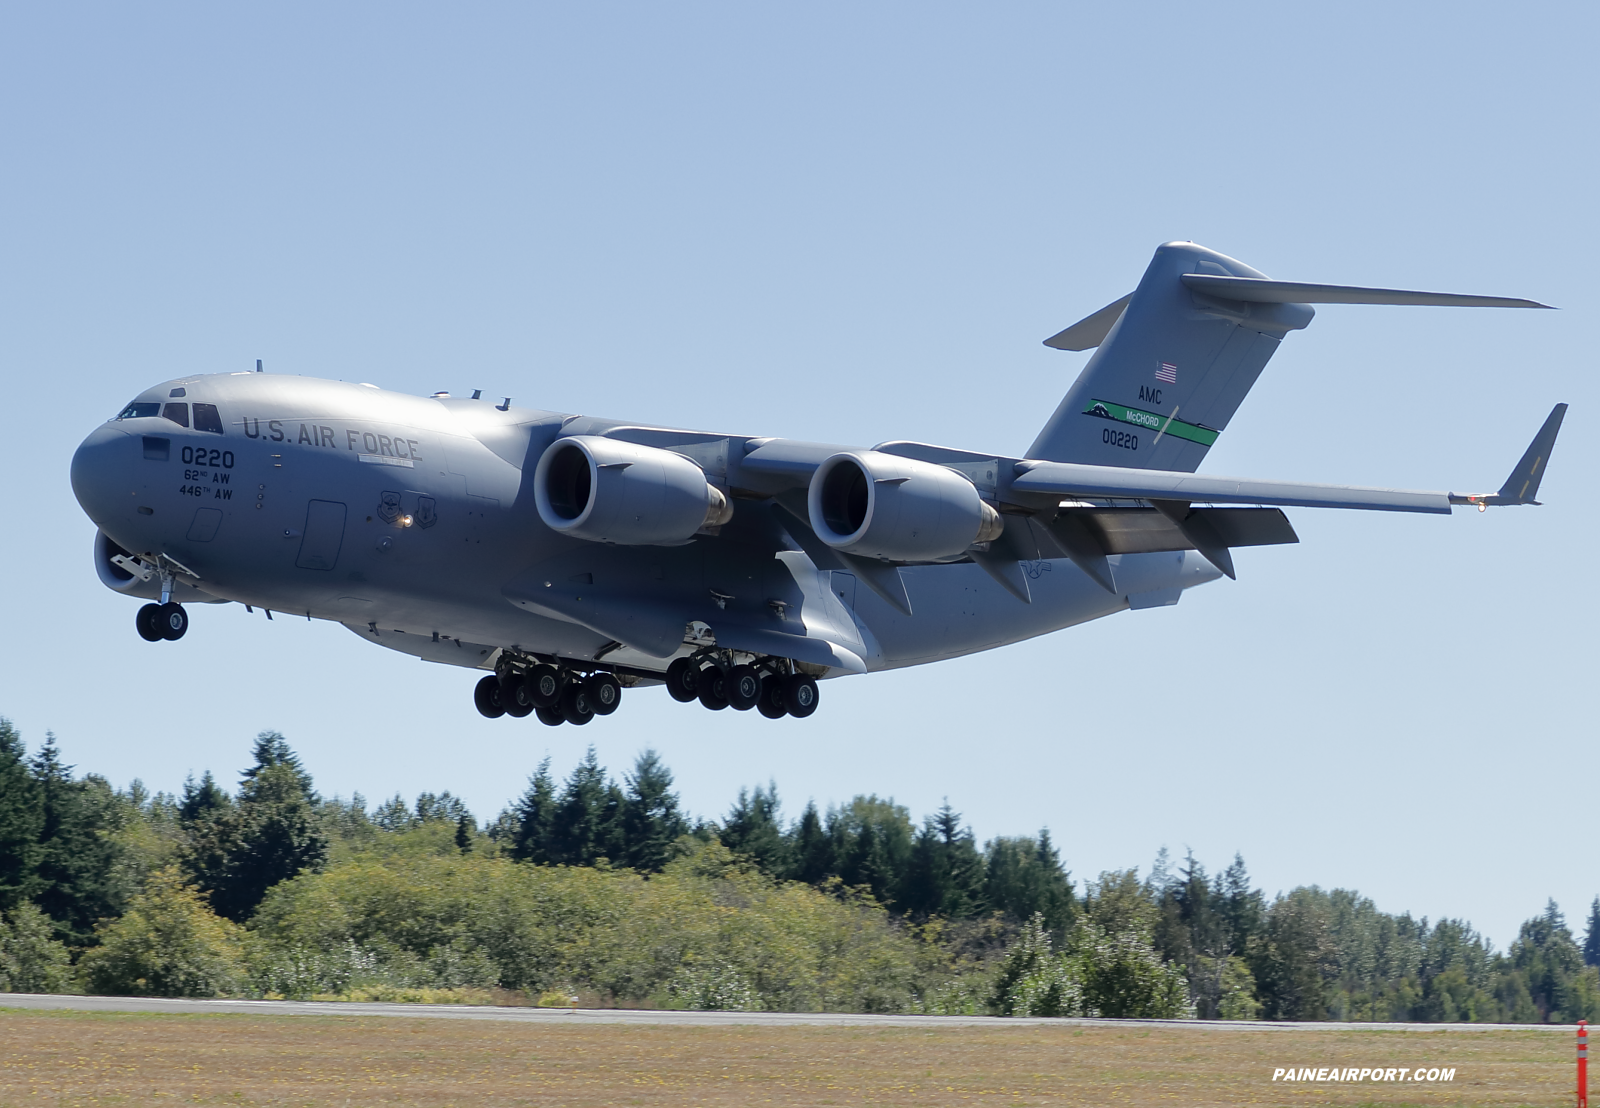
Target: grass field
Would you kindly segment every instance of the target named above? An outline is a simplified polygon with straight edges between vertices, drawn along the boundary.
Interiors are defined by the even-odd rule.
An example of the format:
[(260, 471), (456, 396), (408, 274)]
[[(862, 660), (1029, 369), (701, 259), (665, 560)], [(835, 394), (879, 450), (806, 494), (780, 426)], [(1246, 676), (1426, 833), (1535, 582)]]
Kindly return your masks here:
[[(1574, 1043), (1568, 1034), (1532, 1031), (1219, 1030), (1194, 1028), (1073, 1026), (967, 1028), (546, 1025), (431, 1019), (0, 1011), (0, 1105), (194, 1104), (295, 1106), (664, 1105), (1571, 1105)], [(1455, 1067), (1451, 1084), (1285, 1085), (1271, 1081), (1274, 1068), (1293, 1066), (1416, 1067)]]

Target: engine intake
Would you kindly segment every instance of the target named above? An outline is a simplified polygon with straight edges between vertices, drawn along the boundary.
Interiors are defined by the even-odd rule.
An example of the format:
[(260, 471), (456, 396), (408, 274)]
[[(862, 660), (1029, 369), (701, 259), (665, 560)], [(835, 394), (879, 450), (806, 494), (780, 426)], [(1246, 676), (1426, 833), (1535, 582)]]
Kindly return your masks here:
[(678, 545), (688, 542), (698, 531), (728, 522), (733, 512), (725, 494), (708, 481), (702, 469), (689, 459), (670, 451), (594, 436), (574, 436), (556, 440), (543, 453), (534, 472), (535, 501), (542, 521), (553, 530), (581, 539), (625, 545)]
[(811, 527), (827, 545), (844, 552), (893, 561), (927, 561), (959, 556), (974, 543), (997, 539), (1004, 528), (997, 510), (980, 499), (972, 482), (946, 467), (872, 451), (838, 453), (824, 461), (813, 474), (807, 495)]

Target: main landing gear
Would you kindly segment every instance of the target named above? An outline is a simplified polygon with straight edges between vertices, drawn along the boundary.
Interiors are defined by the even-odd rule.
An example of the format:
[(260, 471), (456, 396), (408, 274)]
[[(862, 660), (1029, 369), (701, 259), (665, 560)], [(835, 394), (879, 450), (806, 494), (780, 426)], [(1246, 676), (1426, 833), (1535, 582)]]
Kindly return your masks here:
[[(708, 649), (674, 661), (665, 672), (665, 684), (670, 695), (679, 702), (697, 701), (713, 711), (731, 707), (742, 712), (753, 708), (768, 719), (810, 717), (818, 706), (818, 683), (788, 659), (757, 657), (745, 662), (736, 661), (732, 651)], [(615, 674), (603, 671), (584, 674), (569, 666), (518, 655), (509, 659), (503, 656), (495, 673), (482, 677), (474, 689), (474, 701), (478, 711), (487, 718), (534, 716), (546, 725), (585, 725), (598, 715), (609, 715), (619, 708), (624, 684)]]
[(182, 638), (187, 630), (189, 622), (187, 614), (181, 605), (171, 601), (163, 604), (145, 604), (136, 615), (136, 625), (139, 635), (147, 641), (154, 642), (164, 640), (175, 641)]
[(761, 658), (752, 663), (734, 664), (730, 652), (723, 651), (677, 659), (667, 668), (666, 681), (668, 692), (677, 701), (686, 703), (697, 700), (707, 709), (718, 710), (730, 707), (740, 711), (756, 708), (765, 718), (776, 719), (787, 715), (803, 719), (814, 713), (818, 704), (818, 687), (814, 678), (798, 671), (788, 659)]
[(543, 723), (554, 726), (566, 723), (585, 725), (597, 715), (610, 715), (620, 706), (622, 686), (615, 675), (605, 672), (582, 675), (573, 670), (540, 662), (520, 668), (509, 666), (481, 679), (474, 690), (474, 701), (479, 712), (490, 719), (505, 715), (519, 718), (534, 715)]

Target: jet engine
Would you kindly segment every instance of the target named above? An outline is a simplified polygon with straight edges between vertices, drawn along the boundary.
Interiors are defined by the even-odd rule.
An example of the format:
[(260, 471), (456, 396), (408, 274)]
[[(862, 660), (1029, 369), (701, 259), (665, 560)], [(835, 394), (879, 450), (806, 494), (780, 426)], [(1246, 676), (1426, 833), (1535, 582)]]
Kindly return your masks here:
[(541, 519), (549, 528), (576, 538), (625, 545), (677, 545), (688, 542), (700, 530), (728, 522), (733, 512), (725, 494), (708, 481), (702, 469), (689, 459), (670, 451), (596, 436), (575, 436), (558, 439), (542, 454), (534, 474), (536, 504)]
[(958, 556), (975, 543), (998, 539), (1004, 528), (997, 510), (980, 499), (972, 482), (946, 467), (872, 451), (835, 453), (816, 469), (807, 491), (811, 527), (826, 544), (842, 552), (894, 561), (931, 561)]
[[(128, 596), (149, 600), (159, 600), (161, 590), (161, 579), (149, 565), (136, 558), (102, 531), (97, 530), (94, 542), (94, 563), (98, 577), (108, 588)], [(183, 580), (173, 581), (172, 599), (187, 603), (227, 603), (204, 592)]]

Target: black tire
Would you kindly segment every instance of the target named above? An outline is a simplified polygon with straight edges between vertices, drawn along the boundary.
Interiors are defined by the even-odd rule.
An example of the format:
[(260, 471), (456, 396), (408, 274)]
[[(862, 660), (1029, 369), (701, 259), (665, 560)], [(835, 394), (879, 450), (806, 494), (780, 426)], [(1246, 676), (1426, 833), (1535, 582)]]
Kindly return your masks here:
[(566, 722), (580, 726), (587, 724), (594, 718), (595, 713), (582, 682), (570, 682), (563, 691), (559, 710)]
[(685, 657), (676, 660), (670, 664), (666, 672), (665, 683), (670, 696), (679, 703), (687, 703), (697, 699), (698, 692), (696, 683), (697, 669), (691, 659)]
[(756, 706), (761, 697), (762, 683), (760, 674), (751, 665), (738, 665), (733, 668), (727, 680), (726, 691), (730, 707), (740, 711), (746, 711)]
[(136, 627), (140, 637), (149, 642), (157, 642), (163, 639), (162, 629), (159, 622), (162, 610), (160, 605), (152, 603), (144, 605), (138, 612), (136, 616)]
[(784, 689), (787, 712), (795, 718), (805, 718), (814, 713), (817, 707), (819, 694), (817, 684), (809, 675), (796, 673), (787, 678)]
[(537, 708), (533, 712), (540, 722), (549, 726), (558, 726), (566, 722), (565, 717), (558, 708)]
[(620, 705), (622, 687), (614, 675), (607, 673), (597, 673), (586, 679), (584, 683), (585, 692), (590, 706), (597, 715), (611, 715)]
[(531, 697), (532, 686), (526, 676), (518, 676), (513, 682), (501, 681), (501, 691), (502, 703), (506, 714), (514, 718), (525, 718), (535, 710), (536, 706)]
[(487, 718), (497, 718), (505, 715), (505, 708), (500, 699), (500, 684), (498, 678), (491, 674), (481, 679), (477, 684), (474, 691), (474, 702), (480, 714)]
[(187, 631), (189, 624), (188, 616), (182, 606), (174, 601), (158, 607), (157, 624), (160, 630), (162, 639), (174, 641), (181, 639)]
[(696, 678), (696, 685), (700, 702), (705, 707), (712, 710), (722, 710), (729, 706), (726, 690), (728, 682), (718, 667), (711, 665), (700, 670)]
[(771, 719), (778, 719), (787, 715), (787, 708), (784, 696), (784, 686), (785, 680), (782, 676), (769, 674), (762, 679), (760, 699), (756, 707), (762, 716)]
[(555, 708), (559, 706), (563, 689), (562, 675), (554, 666), (540, 664), (534, 667), (529, 671), (525, 679), (529, 689), (529, 695), (535, 708)]

